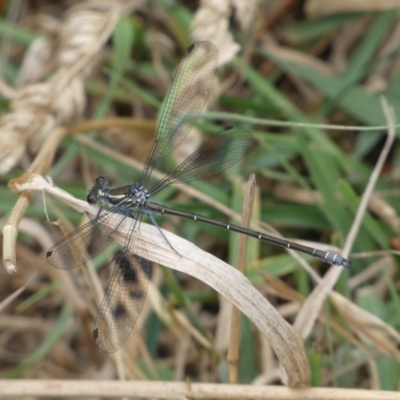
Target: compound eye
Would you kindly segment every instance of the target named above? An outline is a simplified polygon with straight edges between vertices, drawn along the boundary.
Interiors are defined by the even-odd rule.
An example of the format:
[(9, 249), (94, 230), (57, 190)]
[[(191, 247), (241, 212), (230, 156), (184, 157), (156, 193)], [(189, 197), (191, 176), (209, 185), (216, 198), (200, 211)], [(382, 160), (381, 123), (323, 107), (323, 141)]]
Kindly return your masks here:
[(103, 187), (105, 185), (107, 185), (107, 180), (103, 177), (101, 176), (96, 179), (96, 186)]
[(87, 196), (87, 202), (92, 205), (97, 203), (98, 198), (95, 194), (91, 193)]

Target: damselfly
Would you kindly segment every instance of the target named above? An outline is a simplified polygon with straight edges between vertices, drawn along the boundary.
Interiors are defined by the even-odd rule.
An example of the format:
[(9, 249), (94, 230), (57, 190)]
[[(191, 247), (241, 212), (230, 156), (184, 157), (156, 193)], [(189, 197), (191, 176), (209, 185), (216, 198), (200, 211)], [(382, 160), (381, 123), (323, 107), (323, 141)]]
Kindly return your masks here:
[(105, 213), (99, 212), (95, 218), (54, 245), (47, 253), (47, 260), (55, 267), (61, 269), (70, 269), (82, 264), (102, 251), (113, 239), (113, 232), (119, 227), (111, 228), (103, 222), (117, 214), (121, 215), (121, 220), (132, 217), (131, 230), (123, 249), (114, 259), (115, 267), (96, 320), (94, 330), (94, 338), (99, 347), (106, 352), (114, 352), (125, 342), (142, 308), (146, 295), (150, 272), (150, 262), (145, 258), (137, 256), (132, 250), (140, 221), (146, 215), (157, 226), (153, 214), (165, 214), (178, 216), (213, 225), (250, 236), (266, 242), (305, 253), (331, 264), (348, 268), (352, 266), (351, 261), (337, 254), (320, 250), (238, 226), (199, 215), (166, 207), (151, 201), (152, 196), (173, 183), (180, 182), (186, 183), (207, 177), (225, 170), (240, 161), (254, 141), (251, 133), (244, 129), (227, 127), (212, 135), (199, 148), (163, 179), (148, 190), (145, 188), (153, 171), (182, 141), (193, 126), (209, 96), (217, 65), (217, 49), (211, 42), (198, 42), (189, 47), (179, 65), (171, 87), (165, 99), (158, 125), (156, 137), (146, 163), (139, 183), (112, 189), (105, 178), (99, 177), (90, 192), (87, 199), (90, 204), (101, 202), (102, 206), (107, 205), (110, 209)]

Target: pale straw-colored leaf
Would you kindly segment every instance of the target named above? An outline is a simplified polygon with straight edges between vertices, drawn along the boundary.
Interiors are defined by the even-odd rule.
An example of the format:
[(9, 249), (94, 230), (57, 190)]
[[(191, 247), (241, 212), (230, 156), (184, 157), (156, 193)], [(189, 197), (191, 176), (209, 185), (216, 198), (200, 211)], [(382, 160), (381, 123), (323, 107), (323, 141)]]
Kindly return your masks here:
[(54, 44), (48, 36), (40, 36), (33, 41), (24, 55), (23, 61), (19, 72), (16, 84), (18, 88), (23, 88), (24, 86), (33, 84), (43, 79), (48, 72), (50, 63), (54, 52)]
[[(102, 48), (109, 38), (119, 18), (125, 10), (124, 4), (117, 2), (90, 2), (71, 9), (67, 14), (60, 28), (59, 40), (60, 45), (57, 51), (54, 74), (45, 82), (27, 85), (16, 91), (11, 104), (11, 113), (0, 118), (0, 140), (2, 144), (0, 151), (0, 174), (5, 174), (18, 162), (28, 147), (32, 153), (37, 152), (56, 126), (81, 116), (86, 106), (86, 99), (84, 91), (84, 83), (97, 61)], [(40, 61), (48, 61), (49, 46), (50, 42), (43, 38), (42, 42), (33, 41), (32, 57), (27, 57), (22, 73), (31, 67), (36, 70), (45, 64), (36, 63), (38, 55), (42, 51), (46, 60)], [(29, 80), (26, 76), (22, 76), (22, 80)], [(51, 49), (53, 53), (57, 49)]]
[(219, 50), (219, 66), (224, 65), (231, 61), (240, 49), (240, 45), (234, 41), (233, 36), (229, 31), (232, 15), (239, 24), (243, 31), (248, 30), (255, 19), (260, 1), (258, 0), (249, 1), (245, 0), (202, 0), (199, 8), (196, 12), (191, 28), (191, 36), (194, 41), (208, 40), (214, 43)]
[[(307, 385), (309, 381), (309, 368), (302, 341), (296, 330), (284, 320), (273, 306), (256, 290), (242, 273), (215, 257), (203, 251), (190, 242), (177, 236), (166, 230), (162, 231), (164, 237), (159, 234), (157, 227), (142, 222), (139, 229), (139, 234), (135, 236), (135, 240), (128, 243), (129, 248), (136, 254), (146, 257), (152, 261), (188, 274), (206, 283), (227, 298), (249, 318), (266, 337), (274, 350), (283, 368), (282, 380), (289, 386)], [(18, 191), (27, 190), (42, 190), (59, 198), (80, 212), (87, 212), (94, 215), (97, 211), (87, 203), (76, 199), (62, 190), (53, 186), (42, 177), (33, 173), (25, 183), (13, 182), (13, 189)], [(115, 240), (124, 246), (131, 225), (127, 219), (121, 222), (121, 216), (116, 214), (114, 218), (107, 218), (109, 225), (114, 227), (118, 223), (118, 231), (113, 234)], [(168, 239), (168, 244), (164, 238)]]
[(239, 22), (240, 26), (244, 31), (250, 28), (251, 24), (255, 19), (260, 2), (260, 0), (254, 0), (250, 1), (246, 0), (231, 0), (231, 5), (235, 12), (235, 19)]
[(330, 298), (334, 303), (356, 335), (368, 344), (373, 344), (381, 351), (386, 354), (393, 356), (400, 362), (400, 352), (397, 348), (400, 342), (400, 334), (391, 326), (376, 316), (365, 310), (336, 292), (330, 292)]
[(207, 40), (212, 42), (217, 46), (219, 53), (218, 65), (221, 66), (231, 61), (240, 48), (239, 44), (235, 42), (229, 30), (229, 24), (232, 10), (231, 5), (229, 0), (224, 0), (220, 1), (216, 0), (202, 0), (200, 7), (196, 12), (195, 17), (191, 26), (191, 36), (194, 41), (200, 41)]

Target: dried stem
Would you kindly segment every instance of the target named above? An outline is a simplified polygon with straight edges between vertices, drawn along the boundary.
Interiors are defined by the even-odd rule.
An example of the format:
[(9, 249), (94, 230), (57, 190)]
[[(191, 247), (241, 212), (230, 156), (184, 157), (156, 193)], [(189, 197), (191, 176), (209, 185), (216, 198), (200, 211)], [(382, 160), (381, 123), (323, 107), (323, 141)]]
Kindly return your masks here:
[[(237, 364), (239, 356), (240, 336), (240, 319), (241, 315), (240, 310), (233, 306), (232, 312), (229, 347), (227, 358), (229, 366), (229, 379), (230, 383), (238, 383), (238, 375)], [(249, 228), (256, 187), (255, 175), (251, 174), (246, 185), (245, 195), (241, 224), (243, 228)], [(240, 272), (245, 273), (246, 254), (248, 239), (248, 235), (240, 235), (239, 242), (239, 247), (237, 264), (237, 268)]]

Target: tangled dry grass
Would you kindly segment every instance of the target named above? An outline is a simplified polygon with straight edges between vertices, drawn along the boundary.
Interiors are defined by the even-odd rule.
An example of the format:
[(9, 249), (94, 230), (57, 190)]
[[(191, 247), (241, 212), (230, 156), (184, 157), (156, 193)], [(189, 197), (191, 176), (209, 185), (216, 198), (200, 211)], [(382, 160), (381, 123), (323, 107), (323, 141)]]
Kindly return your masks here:
[[(4, 267), (1, 271), (0, 376), (17, 380), (0, 382), (0, 397), (106, 397), (133, 396), (143, 398), (355, 398), (399, 398), (400, 353), (397, 238), (400, 228), (395, 188), (398, 182), (396, 126), (400, 111), (394, 87), (397, 81), (399, 20), (394, 10), (400, 8), (399, 1), (371, 2), (335, 2), (334, 7), (322, 1), (247, 2), (242, 0), (202, 0), (198, 6), (182, 1), (117, 1), (69, 2), (69, 6), (44, 1), (40, 6), (11, 1), (2, 11), (2, 60), (0, 136), (0, 161)], [(109, 262), (116, 246), (77, 273), (58, 272), (46, 263), (45, 254), (57, 238), (71, 231), (95, 210), (82, 200), (95, 175), (103, 174), (117, 185), (132, 183), (139, 175), (156, 128), (157, 108), (171, 81), (172, 71), (189, 42), (211, 40), (219, 50), (220, 81), (215, 83), (208, 111), (202, 126), (206, 132), (215, 129), (213, 121), (242, 124), (253, 131), (258, 144), (245, 158), (235, 175), (257, 174), (260, 193), (252, 180), (246, 187), (242, 179), (231, 175), (193, 187), (182, 185), (159, 199), (169, 205), (235, 221), (261, 231), (278, 233), (265, 222), (268, 218), (288, 236), (306, 235), (306, 244), (353, 257), (356, 267), (350, 272), (305, 258), (291, 251), (283, 254), (263, 245), (173, 219), (160, 222), (172, 248), (179, 248), (179, 256), (156, 234), (157, 228), (143, 224), (135, 252), (143, 248), (152, 261), (185, 274), (154, 268), (146, 304), (124, 348), (112, 356), (101, 353), (92, 339), (92, 326), (111, 271), (95, 271)], [(204, 136), (197, 126), (172, 158), (178, 162), (196, 149)], [(116, 242), (125, 243), (128, 227), (121, 226)], [(162, 179), (163, 173), (155, 170), (154, 179)], [(322, 120), (329, 130), (313, 123)], [(275, 122), (277, 132), (269, 132)]]

